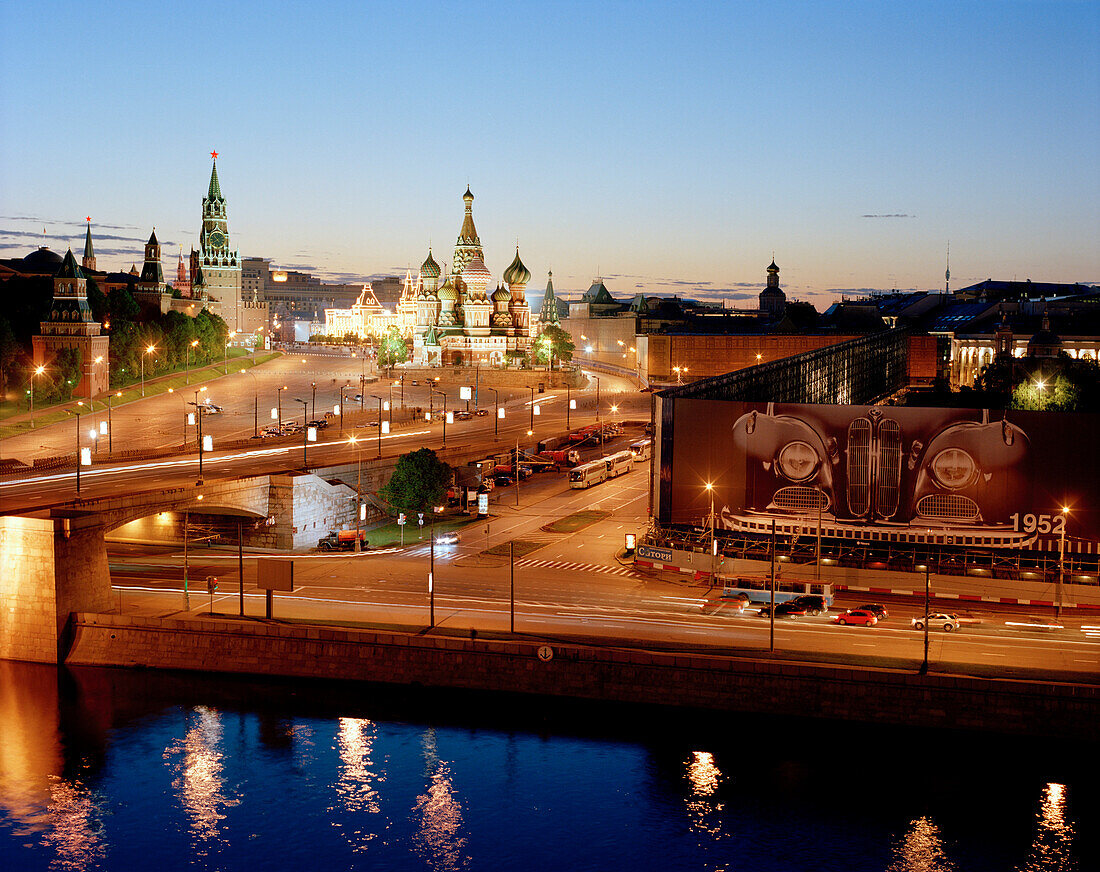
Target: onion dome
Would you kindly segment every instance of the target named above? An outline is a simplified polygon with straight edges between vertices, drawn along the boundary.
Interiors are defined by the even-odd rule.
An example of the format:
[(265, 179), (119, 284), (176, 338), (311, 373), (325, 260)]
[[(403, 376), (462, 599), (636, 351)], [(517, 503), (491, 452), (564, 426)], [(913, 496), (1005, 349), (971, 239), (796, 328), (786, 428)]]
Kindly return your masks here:
[(44, 246), (22, 258), (20, 271), (30, 274), (55, 275), (60, 268), (63, 260), (62, 256)]
[(483, 259), (479, 256), (475, 255), (467, 264), (462, 272), (462, 277), (466, 284), (475, 289), (484, 289), (492, 279), (492, 275), (484, 263)]
[(501, 284), (493, 293), (491, 296), (492, 302), (507, 302), (511, 300), (511, 292)]
[(516, 256), (508, 268), (504, 272), (503, 279), (508, 285), (525, 284), (530, 280), (531, 274), (521, 261), (517, 245)]
[(458, 294), (453, 280), (454, 276), (449, 276), (437, 293), (438, 298), (442, 301), (452, 301), (457, 300)]
[(422, 278), (438, 278), (441, 274), (441, 269), (438, 263), (435, 261), (429, 247), (429, 253), (426, 259), (420, 267), (419, 273)]

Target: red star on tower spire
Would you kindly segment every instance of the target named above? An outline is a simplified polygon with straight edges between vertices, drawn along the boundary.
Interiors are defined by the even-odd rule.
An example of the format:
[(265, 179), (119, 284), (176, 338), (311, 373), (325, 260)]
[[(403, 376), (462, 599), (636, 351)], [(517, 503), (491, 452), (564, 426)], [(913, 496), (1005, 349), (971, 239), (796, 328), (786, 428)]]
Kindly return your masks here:
[(86, 221), (90, 222), (90, 216), (87, 216), (86, 219)]
[(216, 160), (218, 156), (218, 152), (214, 151), (210, 152), (212, 158)]

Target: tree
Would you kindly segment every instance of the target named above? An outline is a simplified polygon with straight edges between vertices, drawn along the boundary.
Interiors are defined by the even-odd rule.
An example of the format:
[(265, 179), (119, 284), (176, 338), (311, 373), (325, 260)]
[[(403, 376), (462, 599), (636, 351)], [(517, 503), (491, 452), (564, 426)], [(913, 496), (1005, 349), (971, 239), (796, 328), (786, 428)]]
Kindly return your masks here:
[(453, 474), (449, 465), (441, 461), (433, 450), (425, 448), (400, 456), (389, 482), (380, 489), (380, 494), (390, 505), (403, 512), (423, 512), (443, 502)]
[(381, 338), (377, 358), (379, 365), (384, 366), (390, 366), (407, 361), (408, 357), (406, 341), (397, 326), (391, 324)]
[(571, 335), (567, 331), (556, 325), (548, 325), (540, 333), (532, 345), (531, 351), (533, 362), (540, 364), (549, 364), (551, 358), (563, 362), (569, 362), (572, 358), (575, 348)]

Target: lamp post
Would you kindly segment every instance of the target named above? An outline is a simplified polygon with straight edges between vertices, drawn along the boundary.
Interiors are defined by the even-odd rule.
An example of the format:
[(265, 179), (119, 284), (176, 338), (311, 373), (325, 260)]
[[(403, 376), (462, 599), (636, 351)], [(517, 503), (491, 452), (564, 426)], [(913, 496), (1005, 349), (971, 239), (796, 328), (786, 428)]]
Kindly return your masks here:
[[(308, 440), (310, 428), (305, 420), (302, 427), (303, 437), (303, 470), (308, 471)], [(303, 403), (303, 417), (307, 418), (309, 410), (309, 402), (296, 397), (294, 401)]]
[(45, 370), (45, 365), (41, 365), (32, 371), (30, 378), (30, 404), (31, 426), (32, 430), (34, 427), (34, 408), (33, 404), (34, 394), (34, 376), (44, 374)]
[(1062, 608), (1062, 602), (1064, 593), (1065, 573), (1065, 528), (1068, 521), (1068, 516), (1070, 510), (1068, 506), (1063, 506), (1061, 510), (1062, 520), (1060, 535), (1059, 564), (1059, 587), (1056, 608), (1056, 615), (1060, 620)]
[(277, 419), (280, 432), (282, 436), (281, 401), (281, 392), (287, 389), (286, 385), (277, 388)]
[[(111, 414), (111, 401), (112, 397), (109, 392), (107, 395), (106, 401), (108, 413), (108, 434), (109, 454), (113, 454), (113, 432)], [(121, 397), (121, 391), (118, 391), (114, 396)]]
[(499, 434), (499, 393), (497, 389), (489, 388), (486, 390), (494, 392), (494, 437), (496, 438)]
[(443, 399), (443, 420), (442, 443), (442, 447), (445, 447), (446, 443), (446, 426), (447, 422), (446, 399), (446, 393), (433, 386), (429, 385), (429, 389), (430, 401), (435, 393), (439, 393)]
[(231, 331), (229, 334), (228, 341), (226, 342), (223, 354), (223, 358), (225, 370), (225, 374), (229, 375), (228, 360), (228, 348), (237, 335), (237, 331)]
[(316, 418), (316, 410), (315, 406), (316, 396), (316, 382), (311, 382), (312, 395), (311, 400), (310, 419), (312, 420)]
[(81, 481), (80, 470), (82, 457), (81, 456), (80, 433), (80, 409), (83, 405), (83, 402), (78, 402), (75, 414), (76, 416), (76, 491), (79, 496), (81, 489)]
[(339, 425), (341, 436), (344, 430), (344, 414), (345, 398), (344, 393), (348, 386), (344, 385), (339, 388), (339, 415), (340, 423)]
[(428, 579), (428, 584), (430, 615), (430, 628), (434, 628), (434, 510), (431, 514), (430, 533), (430, 559)]
[(923, 644), (923, 659), (919, 674), (927, 674), (929, 666), (929, 624), (930, 602), (930, 563), (926, 563), (924, 567), (925, 573), (925, 595), (924, 618), (923, 623), (924, 627)]
[[(592, 376), (596, 382), (596, 422), (598, 426), (600, 422), (600, 378), (596, 376)], [(599, 428), (599, 435), (601, 447), (603, 443), (603, 438), (602, 429)]]
[(771, 524), (770, 559), (770, 606), (769, 610), (770, 626), (770, 651), (774, 653), (775, 647), (774, 640), (775, 618), (775, 593), (776, 571), (776, 522), (773, 517)]
[[(378, 401), (378, 433), (377, 437), (378, 457), (381, 458), (382, 454), (382, 410), (383, 401), (381, 397), (376, 395), (370, 395)], [(444, 427), (446, 422), (444, 421)]]
[(155, 351), (155, 346), (150, 344), (144, 351), (141, 356), (141, 396), (145, 397), (144, 372), (144, 359), (146, 355)]
[(534, 429), (534, 412), (535, 404), (534, 400), (535, 390), (533, 386), (528, 389), (530, 389), (531, 393), (530, 410), (530, 427), (533, 432)]
[(357, 452), (357, 483), (356, 530), (356, 541), (354, 546), (356, 551), (360, 551), (360, 523), (362, 510), (361, 487), (361, 446), (358, 439), (355, 435), (348, 436), (348, 443), (356, 446)]
[(566, 420), (567, 430), (570, 429), (570, 410), (572, 406), (571, 391), (570, 387), (567, 383), (566, 387), (567, 393)]
[(196, 418), (199, 448), (198, 485), (203, 484), (203, 462), (204, 442), (202, 432), (202, 427), (203, 407), (199, 402), (199, 394), (206, 389), (204, 388), (195, 391), (195, 400), (194, 404), (196, 411)]
[(1039, 411), (1043, 411), (1043, 403), (1045, 383), (1041, 377), (1036, 381), (1036, 386), (1039, 393)]
[(705, 489), (709, 495), (710, 505), (709, 523), (711, 534), (711, 544), (712, 566), (711, 582), (712, 588), (716, 581), (717, 567), (717, 546), (715, 526), (714, 499), (714, 492), (712, 482), (705, 482)]
[(185, 346), (185, 385), (189, 384), (189, 366), (190, 368), (189, 360), (190, 350), (199, 345), (199, 339), (194, 339)]

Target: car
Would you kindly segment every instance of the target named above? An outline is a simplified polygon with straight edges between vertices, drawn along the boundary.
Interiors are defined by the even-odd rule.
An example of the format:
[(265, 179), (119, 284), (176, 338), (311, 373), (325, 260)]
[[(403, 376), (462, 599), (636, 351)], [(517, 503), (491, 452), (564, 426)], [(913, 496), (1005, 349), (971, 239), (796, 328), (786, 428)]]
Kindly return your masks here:
[(439, 545), (452, 545), (458, 543), (460, 538), (458, 533), (453, 531), (448, 531), (437, 535), (434, 542)]
[(418, 380), (414, 379), (412, 380), (411, 381), (411, 385), (414, 386), (419, 386), (419, 384)]
[(509, 475), (504, 473), (500, 473), (492, 476), (492, 480), (496, 486), (509, 486), (513, 484), (513, 478)]
[(323, 429), (329, 427), (329, 422), (324, 419), (316, 419), (308, 422), (308, 426), (314, 427), (318, 429)]
[[(792, 601), (777, 603), (775, 606), (775, 618), (804, 616), (807, 613), (805, 607)], [(765, 604), (758, 610), (758, 615), (762, 617), (768, 617), (771, 612), (771, 604)]]
[(855, 609), (872, 612), (879, 621), (885, 620), (888, 616), (888, 610), (884, 605), (875, 603), (858, 605)]
[(355, 394), (351, 399), (356, 402), (362, 402), (363, 400), (363, 395), (361, 394)]
[(490, 412), (486, 409), (477, 409), (474, 414), (479, 417), (487, 416)]
[(791, 602), (797, 603), (805, 607), (805, 609), (810, 615), (815, 616), (828, 613), (829, 608), (827, 602), (823, 596), (819, 595), (801, 595), (794, 598)]
[(953, 614), (941, 613), (931, 613), (924, 616), (920, 616), (912, 619), (911, 623), (914, 629), (923, 630), (926, 626), (930, 629), (935, 628), (941, 629), (945, 632), (951, 632), (957, 629), (959, 625), (957, 616)]
[(878, 620), (876, 616), (870, 611), (863, 609), (849, 609), (833, 618), (833, 622), (839, 625), (856, 625), (873, 626), (877, 624)]

